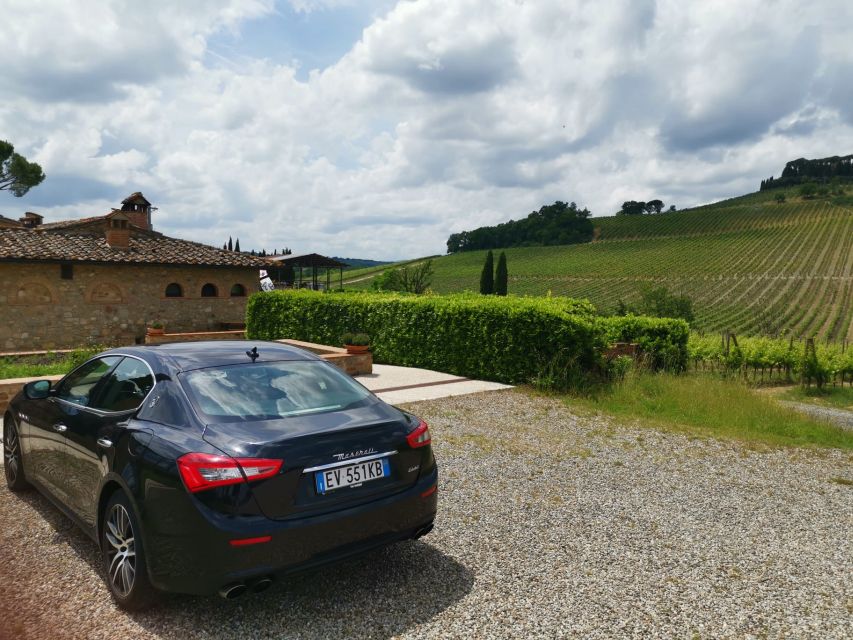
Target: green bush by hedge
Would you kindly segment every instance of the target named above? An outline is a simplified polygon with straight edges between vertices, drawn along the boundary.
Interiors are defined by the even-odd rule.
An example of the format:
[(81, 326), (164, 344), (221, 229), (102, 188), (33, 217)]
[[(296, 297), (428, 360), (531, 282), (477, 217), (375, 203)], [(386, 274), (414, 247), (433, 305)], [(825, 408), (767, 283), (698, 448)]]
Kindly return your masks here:
[(307, 291), (277, 291), (254, 294), (247, 304), (247, 337), (259, 339), (289, 338), (337, 346), (341, 334), (352, 331), (365, 332), (371, 336), (375, 362), (433, 369), (462, 376), (512, 383), (526, 383), (538, 375), (545, 366), (574, 375), (596, 369), (604, 343), (604, 335), (592, 314), (595, 309), (587, 302), (561, 298), (486, 297), (473, 294), (438, 296), (412, 296), (374, 293), (320, 294)]
[(656, 369), (665, 369), (673, 371), (682, 371), (687, 368), (688, 354), (689, 324), (683, 320), (630, 315), (624, 316), (600, 318), (599, 322), (605, 333), (605, 338), (609, 343), (622, 342), (638, 343), (641, 352), (647, 359), (647, 364)]

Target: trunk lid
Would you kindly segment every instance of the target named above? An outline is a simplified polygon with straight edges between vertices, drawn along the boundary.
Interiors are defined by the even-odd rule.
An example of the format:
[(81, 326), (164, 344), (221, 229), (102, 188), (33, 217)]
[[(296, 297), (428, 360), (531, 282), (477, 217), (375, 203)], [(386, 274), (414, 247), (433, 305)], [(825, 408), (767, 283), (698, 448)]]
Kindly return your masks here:
[[(298, 518), (352, 506), (401, 491), (413, 485), (426, 461), (423, 456), (431, 456), (430, 447), (412, 449), (405, 438), (417, 425), (417, 419), (372, 397), (345, 410), (264, 421), (219, 423), (207, 425), (203, 437), (207, 442), (233, 457), (267, 458), (284, 460), (281, 472), (274, 477), (249, 483), (263, 514), (272, 519)], [(315, 484), (315, 467), (340, 469), (363, 458), (388, 459), (388, 476), (365, 481), (359, 485), (347, 486), (321, 493)]]

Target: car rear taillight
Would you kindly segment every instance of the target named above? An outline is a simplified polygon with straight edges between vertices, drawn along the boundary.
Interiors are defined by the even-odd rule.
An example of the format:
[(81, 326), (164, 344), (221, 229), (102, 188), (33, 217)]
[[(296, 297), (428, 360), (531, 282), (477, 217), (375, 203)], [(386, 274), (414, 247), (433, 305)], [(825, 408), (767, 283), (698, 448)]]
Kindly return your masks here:
[(283, 464), (283, 460), (251, 458), (234, 458), (226, 456), (197, 453), (190, 453), (178, 458), (177, 462), (180, 474), (187, 489), (193, 493), (217, 487), (262, 479), (276, 475)]
[(431, 444), (431, 438), (428, 426), (422, 419), (417, 428), (409, 434), (407, 436), (407, 440), (409, 445), (414, 448), (422, 447)]

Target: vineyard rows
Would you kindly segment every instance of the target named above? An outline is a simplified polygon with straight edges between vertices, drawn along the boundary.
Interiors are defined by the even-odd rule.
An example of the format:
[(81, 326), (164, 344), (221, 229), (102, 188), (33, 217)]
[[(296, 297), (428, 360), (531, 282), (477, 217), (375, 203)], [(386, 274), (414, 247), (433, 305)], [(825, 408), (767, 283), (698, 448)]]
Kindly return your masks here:
[(809, 352), (806, 340), (740, 337), (727, 342), (725, 335), (705, 335), (691, 334), (688, 344), (689, 358), (692, 367), (699, 370), (732, 373), (756, 382), (781, 381), (785, 382), (798, 381), (807, 373), (822, 372), (828, 385), (853, 384), (853, 343), (830, 343), (815, 341), (812, 369), (808, 367)]
[[(732, 331), (740, 335), (774, 335), (815, 336), (832, 340), (853, 340), (853, 210), (819, 201), (778, 204), (770, 202), (707, 208), (655, 216), (629, 216), (595, 219), (602, 229), (599, 241), (580, 245), (507, 249), (510, 293), (522, 295), (562, 295), (588, 299), (603, 312), (612, 312), (619, 301), (636, 302), (643, 286), (666, 286), (670, 291), (690, 296), (694, 304), (694, 329), (707, 332)], [(457, 253), (434, 260), (433, 289), (440, 293), (477, 289), (485, 251)], [(355, 286), (370, 287), (370, 279)]]

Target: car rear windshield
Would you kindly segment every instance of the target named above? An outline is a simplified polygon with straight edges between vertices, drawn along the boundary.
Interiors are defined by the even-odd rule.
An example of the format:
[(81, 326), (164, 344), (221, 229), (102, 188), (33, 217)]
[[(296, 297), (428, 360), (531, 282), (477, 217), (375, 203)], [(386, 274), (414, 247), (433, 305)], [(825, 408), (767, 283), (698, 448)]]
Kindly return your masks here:
[(338, 410), (347, 407), (368, 397), (369, 392), (333, 366), (321, 361), (285, 361), (287, 362), (252, 363), (195, 370), (183, 373), (180, 377), (196, 408), (212, 421), (267, 420)]

